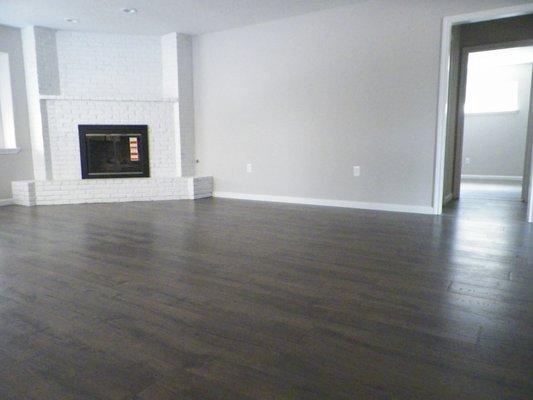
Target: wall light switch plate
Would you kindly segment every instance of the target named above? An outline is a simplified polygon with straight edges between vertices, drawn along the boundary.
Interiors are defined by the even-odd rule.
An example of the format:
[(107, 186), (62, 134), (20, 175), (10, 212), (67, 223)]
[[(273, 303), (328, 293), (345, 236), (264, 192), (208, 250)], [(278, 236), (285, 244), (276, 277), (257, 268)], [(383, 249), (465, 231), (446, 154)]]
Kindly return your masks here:
[(250, 163), (246, 165), (246, 171), (247, 173), (251, 173), (252, 171), (252, 163), (251, 165)]
[(360, 166), (353, 166), (353, 175), (356, 177), (360, 176)]

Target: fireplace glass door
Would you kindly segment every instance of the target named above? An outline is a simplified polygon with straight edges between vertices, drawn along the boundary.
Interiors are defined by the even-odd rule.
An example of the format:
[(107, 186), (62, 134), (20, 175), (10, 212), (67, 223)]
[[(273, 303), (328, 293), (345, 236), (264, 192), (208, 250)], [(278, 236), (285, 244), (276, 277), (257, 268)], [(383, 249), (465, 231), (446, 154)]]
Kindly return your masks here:
[(93, 126), (79, 125), (82, 175), (84, 179), (96, 178), (139, 177), (149, 177), (148, 165), (147, 126), (128, 126), (99, 125)]

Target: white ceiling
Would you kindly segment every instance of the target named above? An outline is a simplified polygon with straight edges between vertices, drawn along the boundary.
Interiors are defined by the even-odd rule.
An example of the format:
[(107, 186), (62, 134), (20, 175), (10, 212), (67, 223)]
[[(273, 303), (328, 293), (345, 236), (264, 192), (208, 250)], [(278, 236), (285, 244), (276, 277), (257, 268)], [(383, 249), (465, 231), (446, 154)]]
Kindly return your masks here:
[[(20, 27), (31, 25), (36, 25), (59, 29), (66, 29), (105, 32), (117, 32), (135, 34), (154, 34), (158, 35), (173, 32), (196, 34), (228, 29), (311, 12), (364, 1), (366, 0), (0, 0), (0, 23)], [(137, 14), (127, 14), (121, 11), (124, 8), (138, 8)], [(74, 24), (66, 22), (65, 18), (76, 18), (80, 23)]]

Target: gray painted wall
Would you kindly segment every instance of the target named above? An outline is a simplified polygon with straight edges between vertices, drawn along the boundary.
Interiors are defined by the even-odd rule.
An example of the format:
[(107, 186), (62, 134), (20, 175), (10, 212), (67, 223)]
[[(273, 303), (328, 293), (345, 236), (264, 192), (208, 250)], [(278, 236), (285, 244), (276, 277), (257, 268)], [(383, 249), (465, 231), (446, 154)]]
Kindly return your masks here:
[(4, 199), (11, 198), (11, 182), (14, 180), (33, 179), (33, 175), (29, 128), (24, 72), (21, 35), (20, 29), (0, 25), (0, 51), (9, 53), (12, 90), (13, 94), (13, 103), (15, 122), (15, 130), (17, 146), (21, 148), (21, 152), (17, 154), (4, 155), (0, 154), (0, 199)]
[[(476, 114), (466, 114), (465, 119), (463, 150), (463, 162), (462, 175), (486, 175), (523, 176), (529, 107), (532, 68), (531, 64), (508, 66), (499, 68), (500, 74), (510, 80), (517, 80), (519, 87), (519, 111), (515, 113)], [(465, 158), (470, 158), (470, 164), (466, 164)]]
[[(524, 3), (520, 1), (470, 0), (437, 1), (417, 0), (372, 0), (363, 3), (258, 25), (200, 36), (195, 39), (194, 47), (197, 173), (214, 175), (216, 191), (431, 206), (432, 200), (436, 130), (440, 45), (443, 16)], [(355, 178), (352, 174), (353, 165), (361, 165), (361, 177)], [(247, 163), (253, 164), (253, 172), (246, 173)]]

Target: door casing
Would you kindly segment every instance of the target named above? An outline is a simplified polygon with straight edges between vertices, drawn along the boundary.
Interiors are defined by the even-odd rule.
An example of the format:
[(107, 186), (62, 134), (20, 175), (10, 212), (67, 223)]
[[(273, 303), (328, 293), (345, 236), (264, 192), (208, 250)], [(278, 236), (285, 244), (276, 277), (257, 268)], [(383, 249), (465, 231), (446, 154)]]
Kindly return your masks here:
[[(443, 18), (441, 48), (439, 90), (437, 125), (437, 134), (435, 156), (433, 198), (433, 213), (438, 215), (442, 214), (445, 167), (446, 137), (448, 110), (449, 105), (448, 103), (450, 76), (451, 43), (452, 37), (452, 28), (456, 25), (494, 20), (498, 19), (525, 15), (533, 13), (533, 4), (525, 4), (517, 6), (501, 8), (473, 13), (457, 15)], [(530, 173), (528, 208), (528, 221), (533, 223), (533, 184), (530, 183), (533, 178), (533, 173)], [(454, 175), (460, 172), (460, 166), (457, 173), (454, 168)], [(531, 146), (530, 154), (533, 154), (533, 146)]]

